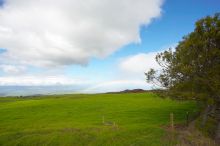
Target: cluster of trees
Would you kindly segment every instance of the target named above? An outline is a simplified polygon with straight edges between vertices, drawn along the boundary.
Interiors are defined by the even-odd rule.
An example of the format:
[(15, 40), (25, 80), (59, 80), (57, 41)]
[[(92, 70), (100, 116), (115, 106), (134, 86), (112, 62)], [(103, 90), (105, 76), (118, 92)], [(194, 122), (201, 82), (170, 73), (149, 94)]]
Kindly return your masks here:
[(156, 56), (156, 60), (163, 69), (158, 71), (152, 69), (146, 73), (146, 77), (148, 82), (152, 82), (163, 87), (172, 97), (186, 99), (192, 98), (197, 100), (204, 104), (204, 110), (202, 114), (201, 126), (205, 126), (209, 118), (213, 118), (216, 128), (215, 135), (216, 139), (220, 140), (220, 13), (218, 13), (213, 16), (208, 16), (196, 22), (194, 31), (184, 37), (182, 41), (180, 41), (174, 51), (170, 49), (161, 53)]

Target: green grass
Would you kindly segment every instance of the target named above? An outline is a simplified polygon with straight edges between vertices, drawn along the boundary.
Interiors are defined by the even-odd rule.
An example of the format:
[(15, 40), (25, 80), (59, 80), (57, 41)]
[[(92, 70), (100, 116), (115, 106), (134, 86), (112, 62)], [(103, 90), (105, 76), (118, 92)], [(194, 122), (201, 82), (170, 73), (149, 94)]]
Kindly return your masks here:
[[(140, 94), (105, 94), (83, 95), (73, 95), (47, 96), (43, 97), (22, 99), (16, 98), (0, 98), (0, 144), (5, 146), (10, 145), (28, 146), (37, 145), (41, 146), (46, 145), (57, 146), (55, 145), (66, 146), (124, 146), (155, 146), (166, 145), (163, 137), (167, 134), (163, 127), (169, 124), (169, 115), (172, 111), (174, 113), (175, 123), (181, 123), (185, 122), (185, 116), (187, 111), (192, 112), (196, 107), (195, 103), (191, 101), (187, 101), (183, 102), (160, 98), (153, 94), (149, 93), (142, 93)], [(118, 128), (111, 125), (103, 125), (102, 120), (103, 115), (106, 121), (115, 122), (118, 126)]]

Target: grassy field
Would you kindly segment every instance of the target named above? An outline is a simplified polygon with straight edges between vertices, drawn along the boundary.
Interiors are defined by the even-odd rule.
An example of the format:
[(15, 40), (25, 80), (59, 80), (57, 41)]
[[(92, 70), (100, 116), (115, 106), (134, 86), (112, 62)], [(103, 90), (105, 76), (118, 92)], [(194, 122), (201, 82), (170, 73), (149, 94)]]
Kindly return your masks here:
[[(64, 146), (135, 146), (158, 146), (169, 145), (168, 141), (164, 140), (165, 135), (167, 134), (163, 127), (169, 124), (169, 115), (172, 111), (174, 113), (175, 123), (184, 123), (187, 110), (191, 113), (195, 110), (196, 103), (188, 101), (187, 102), (173, 101), (169, 99), (162, 99), (151, 93), (139, 93), (137, 94), (111, 94), (77, 95), (70, 95), (50, 96), (30, 98), (0, 98), (0, 144), (5, 146), (10, 145), (28, 146), (37, 145), (41, 146), (46, 145), (57, 146), (55, 145)], [(104, 115), (105, 124), (103, 124), (103, 117)]]

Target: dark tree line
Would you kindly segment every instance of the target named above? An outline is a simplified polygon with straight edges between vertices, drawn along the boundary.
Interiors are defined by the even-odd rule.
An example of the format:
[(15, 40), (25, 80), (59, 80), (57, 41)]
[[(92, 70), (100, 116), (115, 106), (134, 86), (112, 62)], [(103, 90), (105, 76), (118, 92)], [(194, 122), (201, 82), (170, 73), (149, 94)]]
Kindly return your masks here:
[(156, 71), (152, 69), (146, 73), (146, 77), (148, 82), (152, 82), (163, 87), (172, 97), (176, 98), (187, 99), (192, 98), (199, 101), (204, 104), (204, 109), (202, 113), (201, 119), (201, 126), (205, 126), (210, 118), (214, 121), (215, 127), (215, 135), (216, 139), (220, 140), (220, 13), (218, 13), (213, 16), (208, 16), (196, 22), (194, 31), (189, 34), (182, 39), (178, 44), (174, 51), (170, 50), (160, 53), (156, 56), (156, 60), (163, 70)]

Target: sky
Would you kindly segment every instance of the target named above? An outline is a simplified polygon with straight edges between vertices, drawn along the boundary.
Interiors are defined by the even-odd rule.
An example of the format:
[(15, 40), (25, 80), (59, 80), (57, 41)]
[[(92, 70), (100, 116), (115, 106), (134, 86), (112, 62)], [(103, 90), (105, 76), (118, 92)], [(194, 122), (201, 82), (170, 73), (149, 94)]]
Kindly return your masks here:
[(156, 54), (169, 48), (174, 48), (183, 37), (193, 31), (195, 22), (199, 19), (208, 15), (212, 15), (217, 12), (220, 12), (220, 0), (135, 0), (62, 0), (0, 0), (0, 87), (2, 91), (12, 92), (20, 90), (24, 93), (29, 92), (28, 87), (38, 87), (39, 91), (34, 88), (35, 93), (46, 93), (42, 90), (48, 90), (48, 92), (57, 92), (98, 93), (102, 92), (119, 91), (127, 89), (151, 89), (155, 87), (152, 84), (146, 83), (144, 73), (151, 68), (161, 69), (155, 61)]

